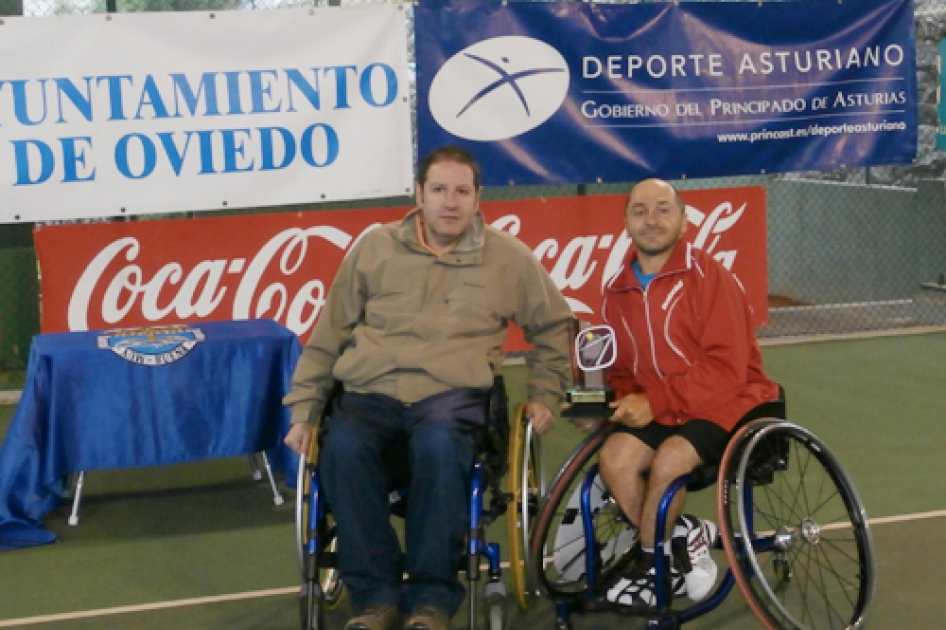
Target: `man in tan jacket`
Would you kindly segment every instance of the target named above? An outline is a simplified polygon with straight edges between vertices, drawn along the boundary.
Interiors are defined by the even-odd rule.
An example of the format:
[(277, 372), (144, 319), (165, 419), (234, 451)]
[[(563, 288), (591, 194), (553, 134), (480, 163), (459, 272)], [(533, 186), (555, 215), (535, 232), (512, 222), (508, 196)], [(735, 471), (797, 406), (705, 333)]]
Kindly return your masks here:
[[(418, 206), (402, 220), (367, 232), (344, 259), (295, 372), (292, 390), (283, 402), (292, 406), (292, 427), (285, 442), (298, 453), (304, 453), (331, 391), (340, 382), (345, 392), (335, 400), (320, 454), (321, 481), (338, 525), (340, 569), (355, 611), (345, 630), (394, 630), (406, 611), (408, 630), (445, 630), (466, 595), (456, 573), (464, 542), (475, 433), (483, 427), (490, 389), (504, 359), (501, 349), (510, 320), (520, 326), (534, 348), (529, 352), (528, 415), (539, 434), (550, 429), (570, 371), (567, 328), (572, 315), (563, 297), (531, 251), (513, 236), (486, 225), (480, 210), (480, 167), (470, 153), (455, 147), (442, 147), (420, 162), (415, 190)], [(409, 477), (409, 501), (406, 519), (407, 579), (404, 583), (398, 562), (399, 544), (389, 521), (388, 487)]]

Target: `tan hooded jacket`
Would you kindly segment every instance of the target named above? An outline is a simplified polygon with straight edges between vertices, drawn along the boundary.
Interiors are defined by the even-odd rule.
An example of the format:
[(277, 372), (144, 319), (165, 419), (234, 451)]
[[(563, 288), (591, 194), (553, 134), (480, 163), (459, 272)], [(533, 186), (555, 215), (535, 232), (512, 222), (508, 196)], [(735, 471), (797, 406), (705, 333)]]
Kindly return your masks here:
[(336, 380), (348, 391), (383, 394), (409, 404), (453, 388), (489, 388), (501, 367), (508, 322), (516, 322), (534, 348), (525, 355), (531, 371), (527, 383), (528, 399), (542, 401), (552, 410), (561, 401), (570, 373), (568, 322), (572, 315), (567, 303), (533, 253), (515, 237), (485, 224), (479, 212), (461, 241), (451, 251), (437, 258), (416, 239), (415, 208), (403, 220), (379, 227), (363, 235), (342, 262), (316, 324), (295, 370), (291, 391), (283, 401), (292, 407), (292, 422), (316, 421)]

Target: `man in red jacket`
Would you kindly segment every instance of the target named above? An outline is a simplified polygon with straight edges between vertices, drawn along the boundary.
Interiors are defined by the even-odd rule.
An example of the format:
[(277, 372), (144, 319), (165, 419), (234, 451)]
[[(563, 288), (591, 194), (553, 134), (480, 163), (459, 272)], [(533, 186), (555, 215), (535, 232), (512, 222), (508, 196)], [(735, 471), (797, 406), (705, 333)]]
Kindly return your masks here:
[[(641, 547), (626, 574), (607, 591), (608, 601), (644, 611), (654, 605), (654, 572), (655, 520), (660, 499), (672, 480), (702, 464), (718, 462), (736, 425), (750, 418), (783, 414), (779, 386), (763, 373), (760, 349), (751, 323), (750, 308), (738, 279), (708, 254), (696, 249), (683, 238), (687, 225), (685, 205), (676, 190), (665, 181), (653, 179), (641, 182), (631, 190), (625, 216), (626, 229), (633, 242), (627, 263), (605, 289), (603, 316), (616, 332), (618, 358), (606, 377), (617, 396), (611, 421), (621, 425), (604, 444), (599, 457), (602, 477), (629, 520), (639, 528)], [(690, 558), (670, 564), (672, 593), (698, 601), (710, 594), (718, 573), (709, 551), (718, 534), (715, 524), (682, 513), (685, 496), (682, 490), (671, 504), (665, 540), (685, 537)]]

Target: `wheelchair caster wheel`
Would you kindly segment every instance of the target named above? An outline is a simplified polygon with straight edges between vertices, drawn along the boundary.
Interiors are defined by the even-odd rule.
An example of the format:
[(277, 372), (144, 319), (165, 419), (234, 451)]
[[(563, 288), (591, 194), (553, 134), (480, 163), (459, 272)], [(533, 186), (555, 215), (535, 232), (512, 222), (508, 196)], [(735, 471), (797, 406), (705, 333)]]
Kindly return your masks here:
[(505, 630), (506, 622), (505, 599), (496, 598), (487, 601), (489, 630)]
[(507, 593), (504, 583), (496, 581), (488, 583), (484, 589), (488, 626), (488, 630), (505, 630), (506, 624), (506, 611)]
[(790, 582), (793, 576), (791, 565), (788, 559), (781, 554), (780, 554), (773, 560), (773, 570), (780, 582), (785, 583)]
[(302, 630), (323, 630), (325, 626), (324, 621), (324, 611), (322, 603), (322, 595), (318, 591), (318, 586), (313, 582), (306, 582), (301, 590), (299, 597), (301, 625)]

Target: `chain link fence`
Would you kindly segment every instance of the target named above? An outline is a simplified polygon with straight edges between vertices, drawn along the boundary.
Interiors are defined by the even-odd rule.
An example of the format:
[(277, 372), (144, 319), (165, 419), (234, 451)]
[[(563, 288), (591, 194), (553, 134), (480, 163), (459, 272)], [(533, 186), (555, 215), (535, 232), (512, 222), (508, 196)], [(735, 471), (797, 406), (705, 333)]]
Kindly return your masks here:
[[(675, 182), (681, 190), (752, 185), (764, 186), (767, 191), (770, 322), (758, 334), (765, 339), (911, 329), (946, 326), (946, 155), (935, 150), (937, 120), (938, 42), (946, 37), (946, 11), (941, 0), (916, 0), (917, 58), (920, 109), (919, 152), (913, 165), (750, 177), (730, 177)], [(0, 373), (25, 369), (30, 337), (39, 330), (39, 286), (30, 225), (0, 225)], [(27, 0), (0, 0), (0, 14), (33, 16), (111, 12), (268, 9), (284, 7), (382, 3), (386, 0)], [(484, 199), (510, 199), (626, 192), (631, 183), (620, 184), (490, 188), (484, 192)], [(330, 206), (337, 209), (411, 204), (408, 198), (354, 201)]]

